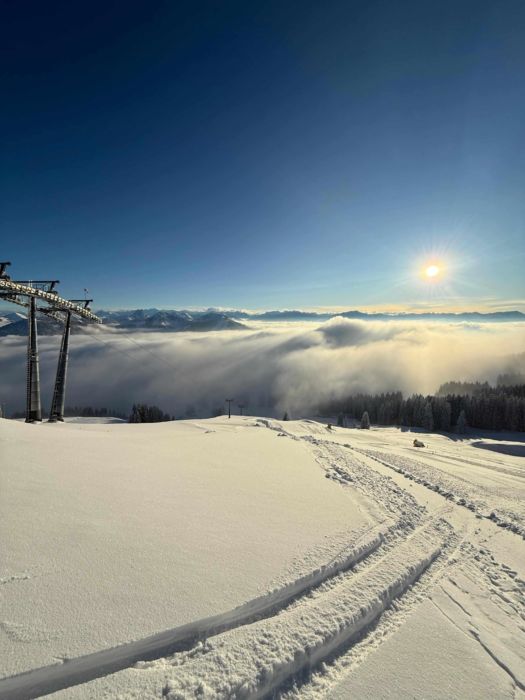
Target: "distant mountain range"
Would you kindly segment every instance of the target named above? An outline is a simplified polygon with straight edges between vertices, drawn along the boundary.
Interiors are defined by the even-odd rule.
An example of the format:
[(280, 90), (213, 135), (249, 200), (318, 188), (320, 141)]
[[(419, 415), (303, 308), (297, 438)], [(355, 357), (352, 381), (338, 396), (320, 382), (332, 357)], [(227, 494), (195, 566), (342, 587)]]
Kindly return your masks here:
[[(148, 328), (178, 330), (179, 323), (183, 331), (185, 323), (196, 324), (198, 329), (198, 323), (216, 325), (221, 329), (221, 323), (227, 324), (237, 321), (324, 321), (337, 316), (351, 319), (374, 320), (429, 320), (493, 322), (525, 321), (525, 314), (519, 311), (507, 311), (486, 313), (478, 312), (447, 313), (425, 312), (368, 313), (356, 310), (350, 310), (342, 312), (314, 312), (299, 310), (273, 310), (262, 312), (251, 312), (232, 309), (227, 310), (210, 308), (204, 311), (182, 310), (163, 311), (156, 309), (146, 309), (114, 311), (100, 310), (96, 312), (107, 324), (130, 328)], [(245, 327), (241, 322), (237, 326)]]
[(241, 330), (247, 327), (223, 312), (212, 310), (204, 312), (195, 312), (172, 310), (160, 310), (154, 309), (143, 309), (115, 311), (100, 310), (95, 312), (106, 325), (118, 328), (163, 331), (189, 331), (198, 332), (220, 330)]
[[(370, 313), (353, 310), (336, 313), (320, 313), (297, 310), (271, 311), (257, 313), (235, 310), (226, 310), (208, 309), (204, 311), (169, 310), (149, 309), (107, 311), (103, 310), (96, 311), (105, 325), (117, 330), (180, 332), (204, 332), (224, 330), (244, 330), (249, 327), (241, 321), (278, 322), (325, 321), (336, 316), (352, 319), (390, 321), (391, 320), (463, 322), (508, 322), (525, 321), (525, 314), (519, 311), (506, 311), (486, 313), (475, 312), (447, 313), (443, 312), (377, 313)], [(0, 335), (27, 335), (27, 321), (24, 312), (13, 312), (0, 315)], [(59, 333), (62, 327), (60, 323), (41, 315), (38, 322), (39, 335), (53, 335)], [(73, 332), (82, 332), (86, 327), (82, 321), (75, 319)]]
[(463, 312), (459, 313), (445, 312), (404, 312), (382, 313), (370, 313), (353, 310), (338, 312), (326, 312), (322, 313), (297, 310), (269, 311), (259, 313), (231, 310), (225, 310), (224, 313), (231, 318), (265, 321), (305, 321), (309, 320), (318, 321), (327, 320), (336, 316), (352, 319), (373, 320), (439, 320), (460, 322), (465, 321), (494, 322), (525, 321), (525, 314), (519, 311), (506, 311), (485, 313), (479, 312)]
[[(99, 311), (95, 312), (102, 318), (104, 325), (117, 330), (122, 330), (178, 332), (204, 332), (224, 330), (242, 330), (246, 328), (244, 324), (227, 316), (223, 313), (210, 311), (196, 314), (183, 311), (169, 311), (153, 309), (139, 309), (130, 311)], [(15, 335), (27, 335), (27, 320), (24, 314), (16, 313), (9, 313), (0, 316), (0, 336)], [(62, 331), (62, 324), (41, 314), (38, 319), (38, 334), (43, 335), (54, 335)], [(73, 317), (72, 326), (72, 333), (84, 332), (88, 325), (78, 319)]]

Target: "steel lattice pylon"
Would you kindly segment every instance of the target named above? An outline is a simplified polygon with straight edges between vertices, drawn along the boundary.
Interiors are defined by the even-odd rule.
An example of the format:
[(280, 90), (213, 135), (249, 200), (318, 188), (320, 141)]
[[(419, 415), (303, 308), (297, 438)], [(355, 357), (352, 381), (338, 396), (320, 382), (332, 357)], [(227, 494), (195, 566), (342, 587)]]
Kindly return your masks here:
[[(89, 310), (90, 299), (78, 300), (68, 300), (60, 297), (55, 289), (59, 280), (14, 281), (5, 273), (10, 262), (0, 262), (0, 298), (28, 309), (27, 377), (26, 382), (26, 422), (42, 421), (37, 326), (37, 311), (65, 324), (62, 337), (49, 420), (51, 422), (64, 421), (65, 394), (71, 321), (74, 315), (90, 323), (101, 323), (101, 319)], [(44, 302), (45, 306), (37, 307), (37, 299)]]

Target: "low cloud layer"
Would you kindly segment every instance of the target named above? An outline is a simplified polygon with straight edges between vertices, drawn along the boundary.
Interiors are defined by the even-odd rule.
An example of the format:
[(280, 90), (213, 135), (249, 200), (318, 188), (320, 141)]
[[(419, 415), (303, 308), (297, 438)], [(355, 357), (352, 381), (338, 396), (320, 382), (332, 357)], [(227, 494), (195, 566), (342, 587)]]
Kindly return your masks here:
[[(294, 416), (311, 413), (325, 399), (357, 392), (377, 392), (401, 389), (405, 393), (433, 393), (442, 382), (450, 380), (495, 380), (498, 373), (524, 368), (515, 366), (515, 356), (525, 350), (525, 324), (454, 324), (392, 321), (386, 322), (358, 321), (337, 317), (320, 326), (292, 324), (260, 325), (244, 332), (186, 333), (138, 333), (124, 334), (95, 331), (91, 334), (72, 337), (67, 395), (67, 405), (107, 407), (128, 411), (134, 402), (154, 403), (174, 415), (183, 415), (190, 406), (200, 415), (207, 416), (229, 396), (247, 404), (249, 413), (269, 413), (287, 410)], [(0, 339), (0, 403), (6, 404), (8, 413), (23, 409), (25, 393), (25, 339), (11, 336)], [(59, 336), (40, 338), (40, 352), (43, 406), (48, 409), (58, 354)]]

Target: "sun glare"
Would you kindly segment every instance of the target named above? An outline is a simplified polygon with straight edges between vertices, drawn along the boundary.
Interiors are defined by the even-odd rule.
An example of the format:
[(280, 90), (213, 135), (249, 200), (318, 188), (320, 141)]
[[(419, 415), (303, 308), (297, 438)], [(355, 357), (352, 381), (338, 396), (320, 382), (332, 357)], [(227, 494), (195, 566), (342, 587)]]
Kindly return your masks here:
[(425, 274), (427, 278), (434, 278), (438, 276), (440, 272), (440, 270), (439, 266), (438, 266), (434, 264), (427, 266), (425, 270)]

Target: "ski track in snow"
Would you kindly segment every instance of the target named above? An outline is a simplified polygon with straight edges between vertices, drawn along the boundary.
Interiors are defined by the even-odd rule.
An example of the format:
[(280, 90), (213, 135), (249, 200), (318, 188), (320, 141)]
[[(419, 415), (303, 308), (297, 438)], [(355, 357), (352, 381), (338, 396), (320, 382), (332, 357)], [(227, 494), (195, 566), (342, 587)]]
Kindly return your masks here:
[[(384, 515), (395, 521), (386, 535), (384, 545), (349, 573), (327, 582), (306, 599), (300, 598), (279, 616), (209, 641), (207, 647), (195, 656), (177, 656), (160, 662), (168, 673), (170, 664), (177, 668), (177, 677), (166, 684), (164, 694), (171, 700), (199, 697), (214, 698), (261, 698), (273, 695), (309, 676), (314, 668), (369, 632), (371, 628), (386, 612), (390, 612), (390, 632), (401, 624), (407, 613), (403, 606), (398, 606), (398, 600), (411, 592), (411, 588), (432, 567), (432, 574), (418, 590), (416, 601), (441, 568), (438, 558), (457, 547), (457, 537), (441, 517), (448, 505), (430, 517), (410, 494), (396, 486), (392, 480), (351, 457), (338, 446), (306, 436), (328, 477), (345, 484), (350, 484), (370, 497), (373, 493), (384, 511)], [(347, 468), (351, 458), (351, 471)]]
[[(505, 670), (519, 689), (525, 692), (525, 582), (517, 576), (517, 572), (507, 566), (496, 561), (487, 549), (475, 547), (466, 542), (463, 549), (466, 559), (462, 567), (450, 574), (433, 597), (433, 603), (445, 615), (452, 604), (461, 611), (460, 616), (455, 609), (454, 624), (477, 641), (498, 665)], [(494, 635), (494, 624), (503, 629), (511, 629), (516, 625), (523, 634), (499, 638)]]
[[(290, 691), (281, 693), (282, 700), (329, 698), (334, 683), (354, 669), (400, 625), (413, 605), (427, 598), (457, 627), (477, 643), (509, 675), (516, 693), (525, 690), (525, 583), (510, 566), (499, 563), (486, 546), (479, 546), (469, 541), (470, 532), (456, 533), (457, 541), (451, 550), (437, 575), (429, 576), (422, 587), (427, 589), (422, 595), (417, 589), (392, 605), (379, 620), (377, 626), (354, 645), (331, 658), (311, 675), (307, 684), (298, 683)], [(307, 436), (303, 438), (317, 445), (317, 458), (330, 477), (344, 484), (349, 481), (355, 485), (355, 474), (362, 471), (364, 464), (354, 457), (356, 453), (372, 459), (446, 498), (450, 503), (448, 511), (458, 506), (466, 506), (472, 513), (471, 519), (480, 517), (480, 511), (471, 505), (472, 493), (480, 490), (461, 479), (456, 479), (429, 466), (404, 457), (372, 450), (367, 450)], [(517, 521), (510, 524), (500, 521), (500, 517), (493, 512), (485, 517), (511, 532), (523, 535), (519, 515), (513, 514)], [(498, 631), (507, 627), (510, 631), (507, 638), (494, 634), (496, 623)], [(449, 618), (446, 611), (447, 605), (457, 608)], [(458, 625), (457, 607), (461, 610), (460, 621)], [(469, 500), (457, 496), (463, 492)], [(500, 506), (499, 513), (509, 511)], [(348, 452), (341, 455), (341, 446)], [(487, 506), (484, 500), (481, 504), (486, 510)]]
[(366, 455), (421, 485), (440, 494), (446, 498), (474, 512), (479, 516), (490, 520), (500, 527), (505, 528), (519, 535), (525, 540), (525, 508), (523, 503), (518, 499), (505, 498), (486, 492), (479, 486), (474, 485), (458, 476), (453, 476), (429, 465), (406, 457), (374, 450), (365, 450), (357, 448), (352, 448), (357, 452)]
[[(19, 700), (73, 686), (132, 666), (145, 677), (142, 690), (124, 697), (166, 697), (170, 700), (197, 698), (212, 700), (269, 698), (312, 700), (329, 696), (334, 683), (356, 668), (407, 620), (421, 602), (430, 601), (436, 609), (479, 646), (508, 675), (514, 688), (525, 691), (525, 583), (511, 567), (498, 563), (488, 547), (471, 540), (477, 518), (489, 519), (499, 526), (525, 537), (522, 512), (503, 498), (492, 499), (482, 488), (411, 458), (334, 442), (314, 435), (297, 436), (275, 421), (257, 418), (257, 423), (277, 432), (279, 436), (304, 441), (313, 452), (326, 477), (361, 492), (375, 503), (377, 527), (356, 534), (339, 553), (323, 566), (296, 577), (263, 596), (225, 613), (131, 643), (0, 680), (0, 699)], [(443, 505), (430, 512), (392, 478), (374, 467), (375, 462), (444, 497)], [(466, 506), (464, 528), (453, 527), (446, 515), (459, 506)], [(508, 635), (493, 635), (494, 625), (514, 631)]]
[(312, 598), (299, 601), (289, 609), (270, 619), (222, 636), (211, 641), (206, 653), (177, 667), (177, 677), (167, 683), (164, 693), (169, 700), (182, 700), (204, 694), (208, 698), (264, 698), (280, 689), (304, 671), (308, 672), (344, 644), (356, 638), (415, 583), (441, 553), (450, 533), (440, 520), (424, 528), (420, 528), (405, 541), (387, 553), (373, 565), (353, 574), (341, 576), (334, 586)]
[[(66, 661), (62, 666), (48, 666), (0, 680), (0, 698), (12, 699), (31, 698), (36, 693), (48, 693), (118, 671), (144, 659), (161, 657), (180, 649), (192, 647), (201, 639), (216, 635), (241, 625), (246, 625), (260, 619), (275, 615), (299, 596), (303, 596), (309, 591), (328, 579), (354, 566), (381, 546), (388, 532), (385, 527), (379, 526), (357, 537), (355, 541), (330, 562), (289, 584), (225, 613), (181, 626), (141, 640)], [(11, 626), (4, 631), (11, 633)], [(19, 634), (18, 630), (13, 630), (12, 634)]]

